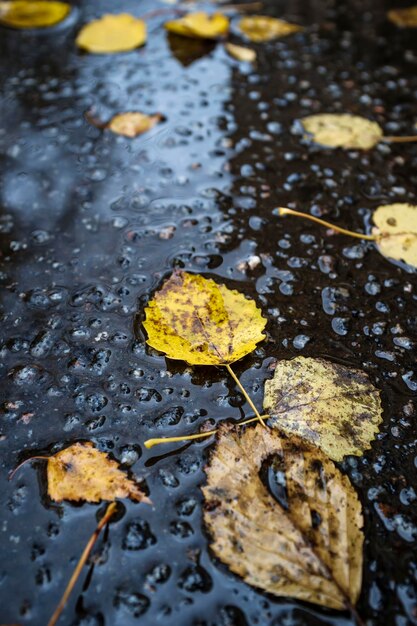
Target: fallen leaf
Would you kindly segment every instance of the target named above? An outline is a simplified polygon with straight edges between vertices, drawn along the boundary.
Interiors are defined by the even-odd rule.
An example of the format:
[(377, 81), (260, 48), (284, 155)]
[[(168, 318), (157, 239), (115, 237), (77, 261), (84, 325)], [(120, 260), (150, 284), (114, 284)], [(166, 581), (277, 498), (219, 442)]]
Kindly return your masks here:
[(111, 119), (107, 126), (112, 132), (126, 137), (133, 138), (150, 130), (151, 129), (162, 120), (163, 116), (159, 114), (152, 115), (148, 115), (137, 112), (127, 112), (125, 113), (117, 114)]
[(253, 300), (248, 299), (242, 294), (210, 279), (181, 271), (175, 271), (145, 308), (146, 318), (143, 324), (148, 334), (147, 344), (166, 354), (169, 358), (183, 360), (192, 365), (226, 365), (232, 363), (253, 351), (258, 343), (266, 337), (263, 332), (266, 322)]
[(228, 53), (237, 60), (245, 62), (252, 63), (256, 60), (256, 53), (254, 50), (244, 47), (230, 43), (226, 43), (225, 48)]
[(91, 442), (73, 444), (54, 455), (48, 458), (47, 469), (48, 495), (55, 501), (59, 502), (63, 500), (97, 502), (104, 500), (112, 501), (118, 498), (130, 498), (136, 501), (148, 500), (144, 494), (133, 480), (129, 479), (125, 473), (118, 468), (118, 463), (108, 458), (107, 454), (96, 449)]
[(383, 132), (380, 126), (375, 122), (373, 122), (359, 116), (348, 114), (320, 114), (307, 117), (301, 120), (302, 125), (305, 131), (312, 136), (315, 143), (328, 147), (334, 148), (361, 149), (366, 150), (375, 146), (383, 137)]
[(76, 39), (77, 46), (89, 52), (98, 54), (105, 53), (112, 53), (129, 51), (145, 44), (146, 40), (146, 25), (144, 21), (126, 13), (116, 15), (110, 14), (103, 15), (100, 19), (91, 22), (82, 28)]
[(297, 357), (291, 360), (285, 360), (278, 362), (273, 378), (265, 383), (264, 407), (273, 420), (273, 424), (283, 432), (297, 435), (318, 447), (333, 460), (340, 461), (348, 454), (360, 456), (367, 449), (378, 431), (382, 418), (382, 410), (379, 391), (375, 389), (364, 372), (317, 358)]
[(20, 29), (43, 28), (50, 27), (62, 21), (69, 13), (71, 9), (70, 5), (64, 2), (52, 1), (24, 0), (15, 0), (8, 2), (0, 2), (0, 23), (15, 28)]
[(399, 203), (390, 205), (383, 205), (377, 208), (373, 214), (373, 220), (376, 226), (373, 230), (373, 233), (379, 237), (376, 241), (379, 251), (385, 256), (396, 260), (403, 261), (412, 266), (417, 267), (417, 206), (404, 203)]
[(168, 31), (185, 37), (207, 39), (216, 39), (227, 34), (229, 30), (229, 21), (227, 17), (220, 13), (215, 13), (212, 15), (202, 12), (195, 12), (178, 19), (169, 21), (165, 23), (165, 27)]
[(287, 36), (294, 33), (304, 30), (302, 26), (290, 23), (283, 20), (267, 16), (254, 15), (252, 16), (243, 17), (238, 24), (239, 29), (242, 31), (247, 38), (256, 43), (269, 41), (275, 39)]
[[(215, 555), (248, 583), (276, 596), (287, 596), (341, 610), (354, 605), (360, 593), (362, 574), (363, 521), (360, 502), (349, 481), (321, 451), (298, 439), (287, 439), (274, 430), (268, 430), (259, 426), (249, 429), (242, 435), (233, 427), (222, 425), (207, 470), (207, 486), (202, 488), (205, 498), (204, 521), (212, 539), (211, 547)], [(264, 485), (259, 475), (263, 463), (273, 455), (277, 455), (275, 465), (285, 497), (283, 502), (276, 500)]]
[(417, 27), (417, 6), (413, 6), (407, 8), (399, 9), (395, 9), (388, 11), (387, 16), (390, 21), (397, 26), (405, 28), (410, 27)]
[(167, 41), (172, 54), (185, 68), (199, 59), (211, 53), (214, 49), (217, 41), (213, 40), (190, 38), (184, 37), (168, 31), (167, 36)]

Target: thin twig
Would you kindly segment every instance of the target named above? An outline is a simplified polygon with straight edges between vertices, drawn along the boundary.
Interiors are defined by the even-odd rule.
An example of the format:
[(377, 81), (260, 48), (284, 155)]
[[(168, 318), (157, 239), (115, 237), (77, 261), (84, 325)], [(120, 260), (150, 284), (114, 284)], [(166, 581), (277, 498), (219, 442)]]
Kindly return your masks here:
[(229, 364), (224, 365), (241, 391), (249, 405), (252, 409), (258, 419), (265, 428), (267, 428), (266, 425), (256, 407), (248, 394), (240, 382), (238, 378), (232, 369)]
[(81, 573), (83, 567), (88, 559), (91, 552), (103, 528), (108, 522), (114, 513), (117, 507), (117, 503), (113, 502), (108, 505), (108, 506), (104, 515), (101, 519), (92, 535), (91, 536), (82, 554), (62, 596), (60, 601), (54, 613), (48, 623), (48, 626), (55, 626)]
[(380, 239), (380, 235), (370, 235), (359, 233), (354, 232), (340, 227), (321, 219), (309, 214), (297, 211), (284, 207), (278, 207), (278, 215), (282, 216), (286, 215), (290, 215), (306, 219), (312, 221), (332, 230), (339, 233), (349, 236), (369, 241), (376, 241)]
[(34, 460), (48, 460), (49, 458), (50, 457), (42, 456), (34, 456), (26, 459), (19, 464), (9, 475), (8, 480), (12, 480), (18, 470), (24, 465), (28, 462)]
[[(178, 442), (189, 441), (206, 438), (216, 434), (218, 432), (218, 428), (213, 430), (209, 431), (186, 436), (180, 436), (164, 438), (157, 438), (149, 439), (144, 442), (144, 446), (149, 449), (157, 445), (168, 443)], [(239, 422), (234, 425), (238, 426), (242, 426), (260, 420), (256, 417)], [(262, 415), (261, 418), (264, 419), (268, 419), (270, 415)]]
[(392, 143), (402, 143), (413, 142), (417, 142), (417, 135), (413, 135), (415, 136), (384, 136), (382, 139), (383, 142)]

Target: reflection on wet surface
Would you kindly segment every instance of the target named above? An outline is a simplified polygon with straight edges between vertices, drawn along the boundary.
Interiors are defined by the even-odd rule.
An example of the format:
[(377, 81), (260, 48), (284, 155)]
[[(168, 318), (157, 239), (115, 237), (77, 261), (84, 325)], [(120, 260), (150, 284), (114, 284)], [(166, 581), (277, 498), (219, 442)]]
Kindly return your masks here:
[[(358, 231), (369, 228), (372, 209), (395, 201), (415, 203), (417, 147), (379, 144), (370, 152), (333, 152), (304, 144), (294, 128), (294, 120), (316, 112), (351, 112), (377, 120), (388, 134), (411, 134), (414, 125), (417, 57), (413, 33), (397, 30), (384, 19), (388, 1), (265, 2), (265, 12), (305, 25), (307, 30), (288, 39), (257, 46), (258, 62), (254, 68), (231, 59), (220, 45), (179, 41), (163, 32), (161, 15), (150, 19), (147, 47), (129, 54), (96, 56), (79, 54), (72, 44), (79, 25), (115, 7), (110, 1), (87, 1), (81, 4), (68, 22), (50, 33), (32, 34), (1, 30), (2, 108), (0, 126), (3, 317), (1, 370), (4, 380), (0, 431), (2, 526), (0, 578), (1, 622), (45, 625), (103, 506), (52, 505), (45, 496), (45, 478), (41, 464), (26, 465), (10, 484), (6, 474), (23, 458), (87, 438), (146, 479), (154, 507), (124, 502), (126, 512), (100, 544), (84, 589), (81, 582), (62, 617), (61, 624), (128, 626), (132, 624), (304, 626), (351, 623), (349, 616), (267, 596), (245, 585), (211, 557), (201, 521), (203, 469), (211, 441), (145, 450), (144, 439), (193, 432), (203, 425), (251, 413), (224, 372), (172, 363), (146, 347), (135, 315), (174, 266), (216, 277), (257, 299), (268, 319), (269, 340), (235, 367), (258, 406), (262, 407), (263, 381), (270, 376), (273, 359), (299, 355), (324, 357), (366, 371), (383, 394), (384, 422), (380, 435), (363, 458), (349, 457), (343, 464), (364, 506), (366, 538), (364, 584), (358, 611), (373, 624), (404, 626), (416, 623), (416, 423), (413, 402), (417, 389), (415, 362), (416, 314), (415, 273), (380, 256), (372, 243), (350, 240), (309, 223), (271, 215), (277, 205), (306, 210)], [(146, 113), (161, 112), (167, 119), (147, 134), (131, 141), (91, 126), (83, 116), (88, 109), (105, 121), (117, 112), (137, 109)], [(125, 0), (116, 8), (140, 15), (155, 8), (155, 2)]]

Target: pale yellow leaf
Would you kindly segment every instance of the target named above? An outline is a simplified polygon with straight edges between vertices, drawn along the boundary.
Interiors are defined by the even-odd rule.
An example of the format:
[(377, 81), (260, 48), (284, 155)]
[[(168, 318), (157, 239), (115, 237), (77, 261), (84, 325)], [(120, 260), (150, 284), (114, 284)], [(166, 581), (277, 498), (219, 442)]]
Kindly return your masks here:
[(412, 6), (407, 8), (399, 9), (393, 9), (388, 11), (387, 15), (389, 20), (397, 26), (406, 28), (409, 27), (417, 27), (417, 6)]
[(314, 142), (321, 145), (333, 148), (361, 149), (366, 150), (372, 148), (382, 139), (383, 135), (381, 127), (375, 122), (373, 122), (359, 116), (348, 114), (317, 114), (305, 118), (301, 120), (302, 126), (307, 133), (312, 135)]
[(181, 271), (175, 271), (149, 303), (146, 309), (146, 319), (143, 324), (148, 334), (147, 344), (166, 354), (169, 358), (183, 360), (192, 365), (223, 365), (232, 363), (253, 351), (258, 343), (265, 338), (263, 332), (266, 322), (256, 304), (237, 291), (229, 290), (226, 286), (200, 276)]
[(9, 2), (0, 2), (0, 23), (15, 28), (20, 29), (43, 28), (50, 27), (62, 21), (70, 13), (71, 7), (68, 3), (53, 1), (27, 0), (13, 0)]
[(47, 469), (48, 493), (52, 500), (59, 502), (63, 500), (97, 502), (104, 500), (112, 501), (118, 498), (129, 498), (136, 501), (148, 500), (145, 495), (134, 481), (128, 478), (126, 474), (118, 468), (118, 463), (108, 458), (107, 454), (96, 449), (91, 442), (73, 444), (54, 455), (48, 458)]
[(77, 46), (89, 52), (98, 54), (105, 53), (114, 53), (132, 50), (145, 44), (146, 40), (146, 25), (144, 21), (126, 13), (116, 15), (112, 14), (106, 14), (99, 19), (91, 22), (82, 28), (76, 39)]
[(178, 19), (169, 21), (165, 23), (165, 28), (170, 32), (187, 37), (193, 38), (210, 39), (216, 39), (227, 34), (229, 30), (229, 21), (227, 17), (220, 13), (215, 13), (211, 15), (203, 12), (195, 12)]
[(417, 267), (417, 206), (404, 203), (397, 203), (390, 205), (383, 205), (377, 208), (373, 214), (373, 218), (376, 228), (373, 229), (373, 233), (379, 236), (377, 240), (377, 245), (380, 252), (385, 256), (396, 260), (403, 261), (412, 266)]
[[(363, 521), (360, 502), (349, 481), (321, 451), (298, 439), (287, 439), (275, 431), (258, 426), (249, 429), (242, 435), (240, 430), (222, 424), (207, 470), (207, 485), (203, 489), (205, 499), (204, 520), (212, 540), (211, 546), (215, 555), (248, 583), (276, 596), (287, 596), (341, 610), (355, 604), (360, 593), (362, 576)], [(259, 476), (263, 463), (275, 454), (275, 470), (280, 473), (280, 484), (285, 492), (286, 506), (274, 499)]]
[(245, 62), (252, 63), (256, 60), (256, 53), (254, 50), (244, 47), (230, 43), (226, 43), (225, 48), (228, 53), (237, 60)]
[(362, 455), (375, 437), (382, 419), (382, 410), (379, 391), (373, 386), (364, 372), (320, 359), (297, 357), (291, 360), (278, 361), (273, 378), (265, 383), (264, 409), (271, 415), (275, 427), (288, 434), (295, 434), (319, 447), (333, 460), (340, 461), (347, 455)]
[(292, 24), (283, 20), (267, 16), (255, 15), (243, 17), (239, 22), (238, 26), (247, 38), (254, 42), (264, 42), (283, 37), (304, 30), (303, 27), (296, 24)]
[(160, 114), (150, 115), (143, 114), (139, 112), (128, 112), (124, 113), (118, 114), (111, 119), (107, 126), (110, 130), (116, 134), (122, 135), (131, 138), (133, 138), (148, 131), (161, 121), (162, 117)]

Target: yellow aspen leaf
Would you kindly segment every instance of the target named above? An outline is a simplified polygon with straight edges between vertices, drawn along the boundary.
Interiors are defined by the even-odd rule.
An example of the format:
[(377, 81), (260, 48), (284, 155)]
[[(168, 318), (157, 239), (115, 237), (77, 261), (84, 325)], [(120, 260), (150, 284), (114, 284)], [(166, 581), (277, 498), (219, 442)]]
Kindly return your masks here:
[(110, 121), (107, 126), (113, 133), (125, 136), (126, 137), (133, 138), (150, 130), (163, 119), (160, 114), (148, 115), (138, 112), (127, 112), (115, 115)]
[(376, 241), (379, 251), (385, 256), (397, 260), (402, 261), (414, 267), (417, 267), (417, 206), (412, 205), (405, 203), (398, 203), (390, 205), (383, 205), (377, 208), (373, 214), (373, 219), (375, 226), (373, 232), (377, 237)]
[(265, 383), (264, 407), (273, 421), (273, 426), (286, 433), (299, 436), (318, 447), (333, 460), (340, 461), (347, 455), (362, 455), (376, 435), (382, 420), (382, 409), (379, 391), (373, 386), (364, 372), (317, 358), (297, 357), (291, 360), (278, 362), (273, 378)]
[(183, 360), (192, 365), (228, 365), (253, 351), (258, 343), (266, 337), (263, 332), (266, 322), (253, 300), (248, 299), (242, 294), (210, 279), (182, 271), (175, 271), (149, 303), (146, 309), (146, 319), (143, 324), (148, 334), (147, 344), (166, 354), (169, 358)]
[[(297, 438), (288, 439), (274, 430), (268, 430), (261, 427), (249, 428), (243, 435), (233, 427), (223, 424), (207, 468), (207, 484), (203, 489), (205, 500), (204, 521), (211, 537), (211, 547), (215, 555), (233, 571), (250, 584), (276, 596), (286, 596), (340, 610), (353, 608), (360, 594), (362, 578), (363, 521), (360, 502), (350, 482), (320, 450)], [(265, 486), (259, 475), (263, 462), (274, 455), (274, 470), (280, 473), (280, 484), (284, 484), (285, 496), (282, 501), (273, 497)]]
[(71, 9), (70, 5), (64, 2), (52, 1), (24, 0), (13, 0), (11, 1), (0, 2), (0, 23), (18, 29), (26, 29), (51, 27), (65, 19), (69, 13)]
[(98, 54), (105, 53), (113, 53), (129, 51), (145, 44), (146, 40), (146, 25), (144, 21), (126, 13), (116, 15), (112, 14), (106, 14), (99, 19), (91, 22), (83, 27), (76, 38), (76, 42), (77, 46), (89, 52)]
[(317, 114), (302, 119), (301, 122), (305, 131), (312, 136), (313, 141), (318, 144), (328, 147), (334, 148), (359, 149), (366, 150), (373, 147), (383, 139), (383, 132), (380, 126), (376, 123), (359, 116), (348, 114)]
[(215, 39), (228, 34), (229, 28), (229, 21), (227, 17), (220, 13), (215, 13), (211, 15), (203, 12), (195, 12), (178, 19), (169, 21), (165, 23), (165, 28), (170, 32), (187, 37), (205, 39)]
[(47, 469), (48, 494), (52, 500), (59, 502), (64, 500), (93, 502), (108, 501), (113, 501), (117, 498), (129, 498), (136, 501), (148, 500), (145, 495), (134, 481), (128, 478), (126, 474), (118, 468), (118, 463), (110, 459), (107, 454), (96, 449), (91, 442), (73, 444), (54, 455), (48, 458)]
[(240, 61), (251, 63), (255, 62), (257, 56), (255, 51), (249, 48), (244, 47), (230, 43), (226, 43), (225, 48), (226, 50), (231, 56)]
[(387, 16), (390, 21), (394, 24), (399, 27), (405, 28), (412, 27), (417, 27), (417, 6), (406, 7), (408, 8), (398, 9), (393, 9), (388, 11)]
[(267, 16), (256, 15), (243, 17), (239, 22), (238, 26), (245, 36), (252, 41), (257, 43), (270, 41), (279, 38), (304, 30), (302, 26), (296, 24), (292, 24), (283, 20)]

